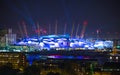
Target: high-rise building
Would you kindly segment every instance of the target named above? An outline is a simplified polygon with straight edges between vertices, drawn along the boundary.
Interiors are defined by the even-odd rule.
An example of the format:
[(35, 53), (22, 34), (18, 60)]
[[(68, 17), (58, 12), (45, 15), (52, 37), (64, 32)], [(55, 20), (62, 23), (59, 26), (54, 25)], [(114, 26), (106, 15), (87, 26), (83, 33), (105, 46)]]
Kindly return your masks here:
[(5, 35), (6, 45), (11, 44), (17, 43), (16, 42), (16, 34), (14, 34), (12, 33), (12, 29), (8, 29), (8, 34)]

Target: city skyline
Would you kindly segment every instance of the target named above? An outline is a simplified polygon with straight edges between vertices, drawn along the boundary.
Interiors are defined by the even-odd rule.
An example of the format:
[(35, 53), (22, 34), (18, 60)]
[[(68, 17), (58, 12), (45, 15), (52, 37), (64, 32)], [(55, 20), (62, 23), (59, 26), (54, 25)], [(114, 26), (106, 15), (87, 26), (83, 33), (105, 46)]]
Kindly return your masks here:
[[(39, 23), (40, 28), (44, 29), (47, 32), (45, 33), (49, 33), (50, 32), (49, 27), (51, 27), (51, 34), (55, 33), (55, 29), (56, 23), (57, 21), (57, 30), (58, 34), (63, 34), (65, 25), (66, 23), (66, 33), (70, 34), (74, 24), (74, 33), (76, 32), (78, 24), (79, 24), (79, 27), (78, 34), (80, 34), (82, 29), (83, 23), (85, 21), (89, 22), (85, 30), (85, 33), (92, 33), (92, 32), (96, 33), (96, 30), (100, 30), (101, 33), (120, 33), (119, 24), (120, 26), (120, 15), (119, 2), (116, 0), (110, 0), (102, 1), (104, 0), (99, 1), (91, 0), (92, 1), (87, 0), (83, 1), (84, 0), (50, 0), (52, 1), (46, 0), (40, 0), (42, 1), (36, 0), (35, 1), (29, 0), (30, 1), (24, 0), (19, 1), (9, 0), (1, 0), (0, 3), (0, 10), (2, 10), (0, 13), (0, 26), (6, 28), (11, 28), (17, 33), (21, 32), (20, 31), (20, 27), (18, 26), (21, 26), (23, 31), (25, 28), (24, 26), (25, 23), (27, 31), (29, 34), (33, 34), (37, 28), (38, 26), (37, 24)], [(24, 24), (23, 23), (24, 21)]]

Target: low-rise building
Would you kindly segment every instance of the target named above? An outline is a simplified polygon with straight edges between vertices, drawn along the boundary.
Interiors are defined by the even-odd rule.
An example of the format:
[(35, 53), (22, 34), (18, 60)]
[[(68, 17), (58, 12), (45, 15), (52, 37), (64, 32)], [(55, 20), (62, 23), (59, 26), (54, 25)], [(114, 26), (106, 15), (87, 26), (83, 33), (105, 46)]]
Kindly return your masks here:
[(0, 52), (0, 66), (7, 64), (7, 63), (11, 63), (14, 69), (23, 69), (26, 65), (26, 59), (24, 54), (23, 53), (11, 52)]

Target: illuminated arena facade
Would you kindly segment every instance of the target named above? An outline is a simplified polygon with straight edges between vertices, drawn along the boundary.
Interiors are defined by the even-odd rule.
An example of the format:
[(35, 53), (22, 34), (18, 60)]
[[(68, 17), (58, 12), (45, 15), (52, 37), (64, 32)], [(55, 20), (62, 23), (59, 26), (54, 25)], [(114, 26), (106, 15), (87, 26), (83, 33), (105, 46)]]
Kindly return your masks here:
[(105, 40), (91, 39), (74, 38), (72, 38), (68, 35), (50, 35), (46, 36), (42, 36), (38, 38), (38, 37), (29, 38), (25, 38), (21, 41), (16, 43), (16, 45), (28, 46), (31, 47), (31, 46), (35, 48), (33, 49), (40, 50), (46, 50), (44, 49), (49, 50), (81, 50), (79, 49), (86, 50), (93, 50), (98, 49), (103, 50), (109, 48), (107, 49), (113, 48), (113, 41), (109, 40)]

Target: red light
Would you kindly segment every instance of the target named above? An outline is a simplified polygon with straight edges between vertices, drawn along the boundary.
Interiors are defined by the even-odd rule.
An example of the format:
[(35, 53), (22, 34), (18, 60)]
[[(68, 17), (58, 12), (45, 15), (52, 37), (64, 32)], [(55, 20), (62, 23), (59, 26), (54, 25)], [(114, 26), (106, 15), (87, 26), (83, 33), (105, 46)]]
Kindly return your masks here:
[(83, 24), (86, 25), (89, 23), (86, 21), (84, 21)]
[(118, 34), (118, 32), (115, 32), (115, 34)]

